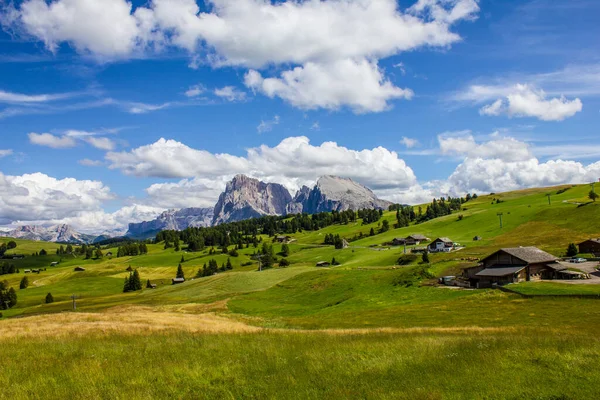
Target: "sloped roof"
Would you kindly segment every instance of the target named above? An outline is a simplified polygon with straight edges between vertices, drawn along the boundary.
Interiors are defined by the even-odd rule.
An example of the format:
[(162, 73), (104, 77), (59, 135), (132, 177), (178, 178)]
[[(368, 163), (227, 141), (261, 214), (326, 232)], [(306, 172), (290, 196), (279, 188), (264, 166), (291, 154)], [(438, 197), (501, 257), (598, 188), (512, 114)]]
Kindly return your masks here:
[(515, 248), (503, 248), (499, 251), (503, 251), (529, 264), (536, 263), (552, 262), (558, 259), (554, 256), (535, 247), (517, 247)]
[(517, 266), (505, 267), (501, 267), (487, 268), (477, 273), (476, 276), (489, 277), (501, 277), (511, 275), (519, 272), (527, 267), (524, 266)]
[(567, 266), (564, 265), (557, 262), (552, 262), (554, 263), (550, 263), (546, 264), (546, 266), (556, 271), (563, 271), (568, 269)]
[(447, 243), (452, 243), (454, 242), (450, 239), (446, 237), (442, 237), (435, 239), (433, 242), (441, 241)]
[(406, 237), (406, 239), (411, 238), (417, 240), (425, 240), (429, 239), (424, 235), (418, 234), (414, 234)]
[(600, 244), (600, 238), (593, 238), (586, 240), (578, 244), (582, 244), (588, 242), (594, 242), (598, 244)]

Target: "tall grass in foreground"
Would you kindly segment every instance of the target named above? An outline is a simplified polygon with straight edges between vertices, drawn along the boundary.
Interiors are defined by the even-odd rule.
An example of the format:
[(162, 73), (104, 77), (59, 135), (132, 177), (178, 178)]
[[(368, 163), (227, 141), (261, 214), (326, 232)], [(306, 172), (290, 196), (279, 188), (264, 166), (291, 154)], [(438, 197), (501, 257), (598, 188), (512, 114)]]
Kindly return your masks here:
[(384, 333), (352, 334), (273, 332), (226, 334), (157, 333), (134, 335), (110, 334), (55, 338), (1, 339), (2, 369), (0, 376), (0, 399), (42, 398), (47, 399), (93, 399), (208, 398), (303, 399), (310, 398), (465, 399), (481, 398), (496, 399), (596, 399), (599, 391), (600, 373), (597, 364), (600, 354), (600, 342), (595, 336), (551, 335), (543, 331), (520, 334), (499, 331), (476, 333)]

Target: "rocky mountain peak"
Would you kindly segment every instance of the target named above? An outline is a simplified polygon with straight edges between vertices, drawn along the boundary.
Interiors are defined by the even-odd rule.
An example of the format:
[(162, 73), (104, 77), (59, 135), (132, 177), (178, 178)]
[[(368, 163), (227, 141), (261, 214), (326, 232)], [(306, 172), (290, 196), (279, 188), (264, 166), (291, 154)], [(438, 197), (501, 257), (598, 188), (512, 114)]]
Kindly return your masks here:
[(251, 178), (244, 175), (236, 175), (226, 186), (225, 191), (221, 194), (215, 207), (214, 214), (213, 225), (263, 216), (264, 215), (282, 215), (286, 213), (286, 205), (292, 201), (291, 196), (285, 187), (279, 184), (273, 183), (266, 183), (254, 178)]

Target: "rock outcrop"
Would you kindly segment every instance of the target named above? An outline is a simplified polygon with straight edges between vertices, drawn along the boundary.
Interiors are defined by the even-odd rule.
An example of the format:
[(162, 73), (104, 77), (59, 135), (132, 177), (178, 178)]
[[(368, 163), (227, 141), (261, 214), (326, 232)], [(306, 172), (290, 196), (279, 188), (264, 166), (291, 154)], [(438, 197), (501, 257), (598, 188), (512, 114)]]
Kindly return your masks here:
[(288, 205), (288, 213), (301, 212), (312, 214), (321, 212), (342, 211), (350, 209), (357, 210), (366, 208), (371, 209), (375, 208), (382, 209), (387, 209), (391, 203), (387, 201), (379, 199), (370, 189), (350, 179), (333, 176), (323, 176), (317, 182), (316, 186), (311, 190), (306, 190), (309, 188), (304, 187), (297, 193), (292, 204)]
[(287, 205), (292, 202), (291, 195), (285, 187), (279, 184), (273, 183), (265, 183), (253, 178), (250, 178), (244, 175), (237, 175), (227, 185), (225, 190), (220, 196), (214, 210), (213, 225), (229, 222), (238, 221), (268, 215), (282, 215), (286, 214)]

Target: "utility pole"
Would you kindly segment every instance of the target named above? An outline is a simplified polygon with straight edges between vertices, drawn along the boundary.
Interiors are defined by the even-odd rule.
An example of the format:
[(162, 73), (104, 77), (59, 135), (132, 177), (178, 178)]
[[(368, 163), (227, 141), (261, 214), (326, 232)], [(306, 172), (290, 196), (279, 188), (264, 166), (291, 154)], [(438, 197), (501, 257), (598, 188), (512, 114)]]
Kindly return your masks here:
[(546, 195), (548, 198), (548, 202), (550, 206), (551, 204), (551, 195), (550, 193)]
[(501, 212), (496, 214), (499, 216), (500, 225), (500, 229), (504, 228), (503, 227), (503, 219), (502, 221), (503, 213)]
[(78, 296), (77, 297), (74, 293), (71, 297), (71, 298), (73, 302), (73, 311), (76, 311), (76, 300)]

